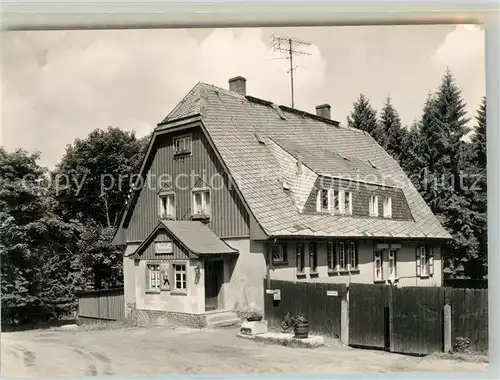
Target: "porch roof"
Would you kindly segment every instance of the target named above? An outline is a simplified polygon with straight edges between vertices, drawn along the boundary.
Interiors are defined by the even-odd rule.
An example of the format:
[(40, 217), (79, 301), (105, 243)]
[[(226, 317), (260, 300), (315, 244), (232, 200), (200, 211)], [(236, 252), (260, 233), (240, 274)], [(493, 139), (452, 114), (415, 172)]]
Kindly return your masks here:
[(172, 236), (187, 248), (191, 252), (196, 255), (213, 255), (238, 254), (239, 251), (231, 247), (225, 242), (219, 238), (216, 234), (205, 225), (199, 221), (171, 221), (165, 220), (161, 222)]

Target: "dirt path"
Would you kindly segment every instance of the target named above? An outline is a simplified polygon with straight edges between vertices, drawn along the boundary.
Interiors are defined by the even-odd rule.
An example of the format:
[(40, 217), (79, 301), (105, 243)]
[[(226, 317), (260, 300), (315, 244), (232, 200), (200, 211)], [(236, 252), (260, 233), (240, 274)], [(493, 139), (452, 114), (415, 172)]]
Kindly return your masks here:
[(163, 328), (132, 328), (98, 331), (49, 331), (6, 333), (2, 334), (2, 375), (8, 377), (64, 377), (120, 375), (211, 374), (266, 373), (288, 373), (317, 374), (336, 373), (412, 371), (485, 371), (488, 364), (408, 357), (377, 351), (358, 350), (341, 346), (333, 340), (329, 346), (315, 349), (303, 349), (264, 344), (237, 338), (234, 330), (199, 330)]

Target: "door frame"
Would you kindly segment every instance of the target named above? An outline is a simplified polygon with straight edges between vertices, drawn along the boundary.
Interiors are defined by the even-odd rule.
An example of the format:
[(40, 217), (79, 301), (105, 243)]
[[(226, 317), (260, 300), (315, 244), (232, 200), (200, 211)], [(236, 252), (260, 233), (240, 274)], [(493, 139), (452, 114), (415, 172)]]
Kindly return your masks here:
[[(222, 293), (222, 286), (224, 282), (224, 268), (225, 264), (223, 259), (217, 258), (219, 259), (204, 260), (204, 266), (205, 270), (204, 277), (204, 293), (205, 307), (205, 311), (212, 311), (219, 310), (223, 308), (223, 297), (221, 297)], [(211, 285), (216, 289), (216, 294), (213, 298), (215, 299), (216, 305), (215, 309), (207, 309), (207, 282), (212, 281)], [(208, 279), (207, 274), (207, 264), (212, 266), (215, 271), (217, 271), (216, 276), (211, 276), (211, 279)], [(209, 275), (214, 273), (213, 270)]]

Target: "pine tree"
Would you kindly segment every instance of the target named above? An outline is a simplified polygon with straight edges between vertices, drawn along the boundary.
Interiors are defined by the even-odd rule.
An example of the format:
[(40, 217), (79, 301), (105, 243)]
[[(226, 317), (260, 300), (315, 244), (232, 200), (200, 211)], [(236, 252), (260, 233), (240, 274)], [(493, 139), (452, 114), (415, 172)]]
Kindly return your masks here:
[(368, 98), (364, 94), (360, 94), (359, 98), (356, 101), (353, 105), (353, 110), (347, 118), (347, 123), (350, 128), (354, 128), (358, 129), (363, 130), (369, 133), (377, 140), (378, 136), (375, 136), (377, 128), (377, 113), (372, 107)]
[(462, 171), (466, 168), (463, 158), (464, 146), (462, 139), (468, 131), (467, 124), (469, 120), (466, 116), (465, 103), (462, 98), (461, 91), (455, 83), (453, 76), (448, 69), (444, 75), (438, 90), (435, 95), (430, 95), (426, 102), (420, 126), (420, 132), (421, 156), (425, 165), (425, 173), (420, 191), (430, 207), (453, 237), (453, 241), (446, 247), (444, 260), (449, 269), (453, 268), (454, 276), (460, 276), (464, 270), (467, 277), (468, 264), (477, 257), (478, 244), (475, 234), (474, 227), (476, 220), (475, 212), (472, 210), (471, 195), (463, 183)]
[(419, 123), (415, 121), (408, 129), (404, 129), (403, 140), (399, 154), (399, 164), (410, 178), (416, 187), (420, 187), (420, 179), (421, 171), (424, 166), (421, 149), (422, 145), (420, 140), (421, 136)]
[(398, 160), (402, 152), (402, 147), (405, 141), (406, 135), (406, 129), (402, 127), (401, 120), (399, 114), (392, 104), (390, 96), (388, 97), (382, 110), (376, 133), (374, 137), (385, 150), (397, 160)]

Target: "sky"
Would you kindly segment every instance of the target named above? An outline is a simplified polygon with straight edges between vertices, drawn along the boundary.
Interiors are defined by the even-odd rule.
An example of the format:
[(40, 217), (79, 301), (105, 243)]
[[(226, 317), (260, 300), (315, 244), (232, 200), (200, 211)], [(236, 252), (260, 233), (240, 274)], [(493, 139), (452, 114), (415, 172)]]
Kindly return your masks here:
[(5, 32), (0, 35), (2, 51), (2, 103), (0, 144), (10, 151), (21, 148), (30, 152), (41, 151), (40, 164), (53, 168), (75, 138), (85, 138), (93, 129), (113, 126), (136, 132), (139, 137), (149, 134), (199, 80), (228, 89), (228, 78), (240, 75), (247, 79), (247, 94), (290, 106), (290, 89), (289, 62), (271, 47), (272, 34), (296, 38), (311, 43), (297, 48), (309, 54), (294, 57), (295, 73), (295, 108), (314, 113), (316, 105), (326, 103), (331, 105), (332, 118), (344, 123), (360, 93), (367, 95), (375, 109), (380, 110), (389, 95), (405, 126), (419, 119), (427, 94), (436, 90), (447, 67), (452, 71), (462, 91), (472, 125), (485, 88), (484, 30), (478, 26), (468, 25), (389, 26), (289, 28), (126, 30)]

